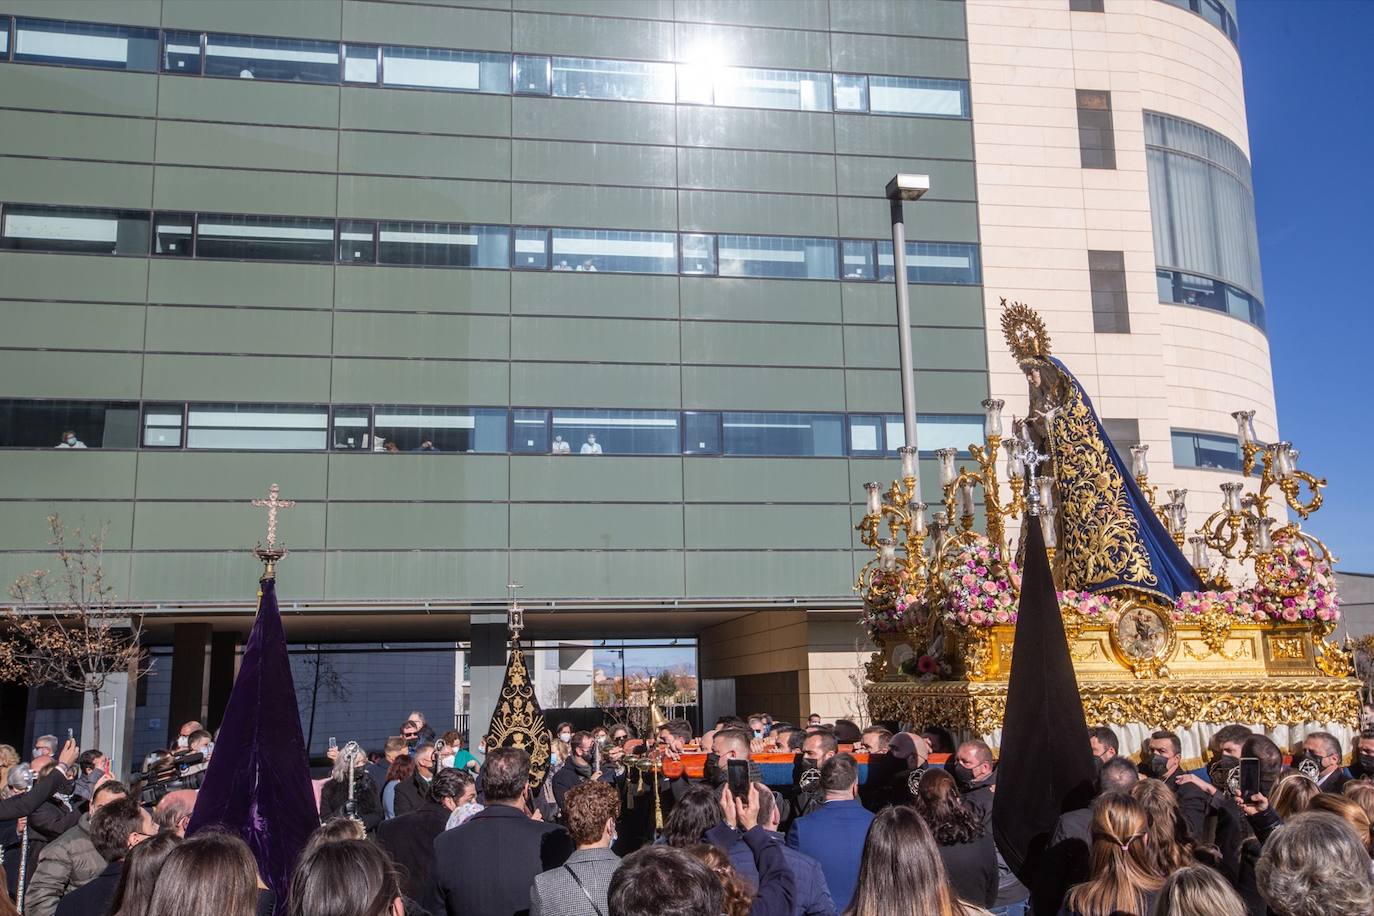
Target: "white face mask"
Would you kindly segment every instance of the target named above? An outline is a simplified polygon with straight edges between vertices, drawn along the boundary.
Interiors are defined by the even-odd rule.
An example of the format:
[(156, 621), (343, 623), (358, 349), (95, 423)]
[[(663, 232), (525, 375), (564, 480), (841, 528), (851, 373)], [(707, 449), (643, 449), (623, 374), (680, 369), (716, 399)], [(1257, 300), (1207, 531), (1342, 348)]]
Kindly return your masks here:
[(558, 737), (561, 742), (565, 743), (569, 743), (571, 739), (571, 733), (559, 733)]
[(455, 755), (445, 755), (440, 758), (440, 762), (441, 768), (450, 768), (454, 767)]

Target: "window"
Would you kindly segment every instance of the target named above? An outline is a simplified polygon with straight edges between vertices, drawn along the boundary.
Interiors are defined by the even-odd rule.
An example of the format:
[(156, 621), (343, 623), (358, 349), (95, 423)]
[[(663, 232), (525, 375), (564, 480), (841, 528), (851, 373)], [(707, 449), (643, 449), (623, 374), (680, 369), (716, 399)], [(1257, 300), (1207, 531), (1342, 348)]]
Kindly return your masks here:
[(579, 410), (553, 411), (552, 427), (555, 438), (550, 450), (562, 451), (561, 445), (565, 443), (567, 453), (589, 455), (612, 454), (680, 454), (679, 416), (677, 412), (642, 410)]
[(1081, 166), (1086, 169), (1115, 169), (1116, 165), (1110, 91), (1081, 90), (1077, 91), (1077, 108)]
[(1199, 307), (1221, 312), (1251, 323), (1263, 330), (1265, 326), (1265, 313), (1263, 303), (1253, 296), (1240, 289), (1211, 278), (1161, 268), (1156, 270), (1160, 302)]
[(514, 90), (516, 94), (546, 96), (550, 94), (551, 76), (551, 67), (550, 58), (541, 56), (516, 55), (514, 59)]
[(1241, 468), (1241, 455), (1237, 439), (1231, 436), (1209, 433), (1172, 430), (1173, 464), (1180, 467), (1222, 470), (1239, 472)]
[(672, 64), (559, 57), (553, 57), (552, 62), (552, 94), (556, 97), (661, 102), (674, 102), (674, 70)]
[(1129, 461), (1130, 449), (1141, 442), (1139, 427), (1139, 421), (1135, 419), (1116, 419), (1102, 418), (1101, 422), (1107, 437), (1123, 460)]
[(884, 453), (883, 441), (883, 417), (852, 415), (848, 417), (849, 438), (848, 443), (848, 451), (850, 455), (861, 456), (876, 456)]
[(162, 71), (190, 75), (200, 75), (202, 71), (202, 34), (195, 32), (166, 30), (163, 34), (163, 48)]
[(827, 73), (728, 67), (703, 66), (687, 64), (677, 67), (678, 102), (735, 107), (751, 107), (787, 110), (831, 111), (830, 77)]
[(209, 33), (206, 37), (205, 72), (207, 76), (314, 83), (338, 83), (340, 78), (339, 44), (331, 42)]
[(677, 239), (675, 233), (602, 230), (552, 229), (552, 270), (594, 272), (598, 271), (673, 274), (677, 272)]
[(1238, 44), (1238, 27), (1235, 17), (1233, 0), (1164, 0), (1170, 4), (1197, 14), (1223, 32), (1233, 44)]
[(507, 451), (506, 410), (476, 410), (468, 408), (379, 406), (375, 409), (373, 450), (379, 451), (422, 452), (478, 452), (503, 453)]
[[(915, 242), (907, 241), (907, 282), (941, 284), (978, 284), (982, 278), (978, 245), (968, 243)], [(893, 277), (892, 241), (878, 241), (877, 247), (878, 280), (889, 283)]]
[(382, 49), (383, 64), (382, 85), (503, 94), (510, 94), (511, 55), (484, 52), (388, 46)]
[(339, 450), (365, 451), (371, 447), (372, 415), (371, 408), (366, 406), (338, 406), (333, 409), (332, 440), (332, 449)]
[(189, 406), (188, 412), (186, 448), (193, 449), (295, 450), (323, 450), (326, 446), (328, 411), (325, 406), (305, 405), (202, 404)]
[(8, 60), (9, 56), (9, 43), (11, 23), (10, 17), (6, 16), (0, 16), (0, 60)]
[(550, 411), (545, 409), (517, 408), (511, 411), (512, 418), (511, 429), (511, 451), (515, 453), (546, 454), (551, 452)]
[(71, 449), (94, 448), (135, 448), (137, 443), (138, 409), (137, 403), (93, 401), (40, 400), (0, 400), (0, 448), (52, 448)]
[(721, 414), (714, 412), (700, 412), (688, 411), (683, 414), (683, 434), (682, 453), (688, 455), (716, 455), (721, 453)]
[(509, 231), (506, 227), (462, 224), (406, 222), (381, 222), (379, 226), (379, 262), (384, 264), (455, 267), (507, 268), (509, 259)]
[(1099, 13), (1104, 12), (1104, 0), (1069, 0), (1069, 7), (1071, 11), (1088, 12), (1095, 12)]
[(147, 212), (82, 208), (28, 206), (11, 204), (4, 207), (0, 233), (0, 248), (11, 250), (44, 251), (75, 253), (147, 256), (149, 248), (149, 220)]
[(377, 85), (379, 81), (381, 50), (378, 46), (346, 44), (344, 48), (343, 82), (350, 83)]
[[(931, 457), (938, 449), (955, 448), (962, 454), (968, 454), (969, 445), (982, 442), (984, 438), (984, 418), (976, 415), (917, 415), (917, 436), (919, 452), (922, 457)], [(897, 449), (905, 444), (905, 430), (903, 417), (899, 415), (884, 415), (887, 454), (895, 455)]]
[(547, 269), (549, 265), (549, 230), (541, 228), (515, 228), (514, 233), (514, 256), (511, 265), (518, 269), (541, 270)]
[[(877, 278), (877, 265), (875, 253), (875, 243), (871, 241), (859, 241), (847, 240), (842, 242), (842, 253), (841, 276), (847, 280), (873, 280)], [(891, 272), (890, 243), (889, 245), (889, 279)]]
[(877, 114), (887, 114), (954, 117), (965, 118), (969, 116), (968, 85), (966, 81), (871, 75), (867, 79), (870, 112)]
[(213, 214), (203, 214), (198, 221), (196, 256), (202, 258), (293, 261), (332, 261), (334, 257), (334, 220), (321, 219)]
[(840, 111), (863, 112), (868, 111), (868, 78), (862, 75), (844, 74), (833, 74), (835, 110)]
[(142, 28), (25, 18), (16, 19), (13, 60), (21, 62), (61, 64), (121, 70), (152, 72), (158, 68), (159, 32), (154, 28)]
[(726, 413), (722, 415), (723, 439), (723, 454), (745, 456), (842, 456), (844, 452), (844, 437), (845, 417), (839, 414), (776, 413)]
[(144, 406), (143, 419), (142, 446), (149, 448), (179, 448), (183, 445), (184, 404), (174, 404), (160, 405), (150, 404)]
[(376, 224), (369, 221), (344, 221), (339, 221), (338, 263), (373, 264), (376, 260)]
[(194, 225), (194, 213), (156, 213), (153, 220), (153, 254), (158, 256), (191, 257), (193, 253)]
[(682, 263), (681, 270), (683, 274), (716, 275), (715, 236), (707, 234), (684, 233), (681, 237), (682, 249)]
[(1090, 251), (1088, 255), (1091, 296), (1095, 333), (1130, 333), (1130, 326), (1123, 253), (1118, 251)]
[(765, 236), (719, 235), (719, 272), (721, 276), (735, 276), (816, 279), (836, 279), (837, 241), (831, 239)]

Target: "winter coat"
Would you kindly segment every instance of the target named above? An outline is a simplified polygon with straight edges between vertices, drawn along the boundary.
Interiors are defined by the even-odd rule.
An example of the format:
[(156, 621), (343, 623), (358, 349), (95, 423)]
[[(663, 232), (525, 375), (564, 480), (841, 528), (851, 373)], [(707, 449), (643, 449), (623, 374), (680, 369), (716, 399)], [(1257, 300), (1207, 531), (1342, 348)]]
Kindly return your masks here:
[(53, 916), (61, 899), (71, 891), (88, 883), (105, 869), (107, 862), (96, 850), (89, 836), (90, 814), (83, 814), (76, 825), (48, 844), (42, 851), (27, 885), (25, 913), (29, 916)]
[[(356, 814), (370, 835), (382, 821), (384, 817), (379, 791), (365, 771), (361, 771), (356, 774), (354, 784), (354, 799), (356, 806)], [(321, 789), (320, 812), (322, 821), (335, 817), (345, 815), (348, 796), (348, 782), (331, 779)]]

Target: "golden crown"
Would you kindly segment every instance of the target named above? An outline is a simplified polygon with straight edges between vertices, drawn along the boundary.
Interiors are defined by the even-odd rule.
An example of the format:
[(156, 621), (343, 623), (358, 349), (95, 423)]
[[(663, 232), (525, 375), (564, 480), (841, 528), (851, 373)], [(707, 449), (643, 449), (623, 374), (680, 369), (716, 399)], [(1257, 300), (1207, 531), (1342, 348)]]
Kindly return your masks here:
[(1000, 301), (1003, 308), (1001, 319), (1001, 325), (1009, 350), (1018, 362), (1034, 358), (1044, 358), (1049, 356), (1051, 351), (1050, 339), (1045, 323), (1033, 308), (1023, 303), (1017, 302), (1009, 303), (1004, 296)]

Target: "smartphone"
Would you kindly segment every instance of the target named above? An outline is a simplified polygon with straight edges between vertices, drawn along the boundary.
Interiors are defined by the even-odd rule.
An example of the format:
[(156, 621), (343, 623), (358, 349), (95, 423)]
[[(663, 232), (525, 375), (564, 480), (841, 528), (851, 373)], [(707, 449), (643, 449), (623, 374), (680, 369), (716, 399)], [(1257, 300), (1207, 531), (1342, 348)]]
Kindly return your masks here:
[(74, 740), (74, 730), (71, 728), (67, 728), (67, 737), (68, 741)]
[(337, 750), (337, 741), (336, 737), (331, 736), (328, 740), (328, 746), (330, 750)]
[(1242, 800), (1249, 801), (1252, 796), (1260, 793), (1260, 763), (1258, 758), (1244, 757), (1240, 759), (1239, 768), (1240, 792)]
[(735, 798), (743, 800), (748, 798), (749, 786), (749, 775), (748, 768), (749, 764), (747, 760), (732, 759), (727, 761), (727, 780), (730, 791)]

